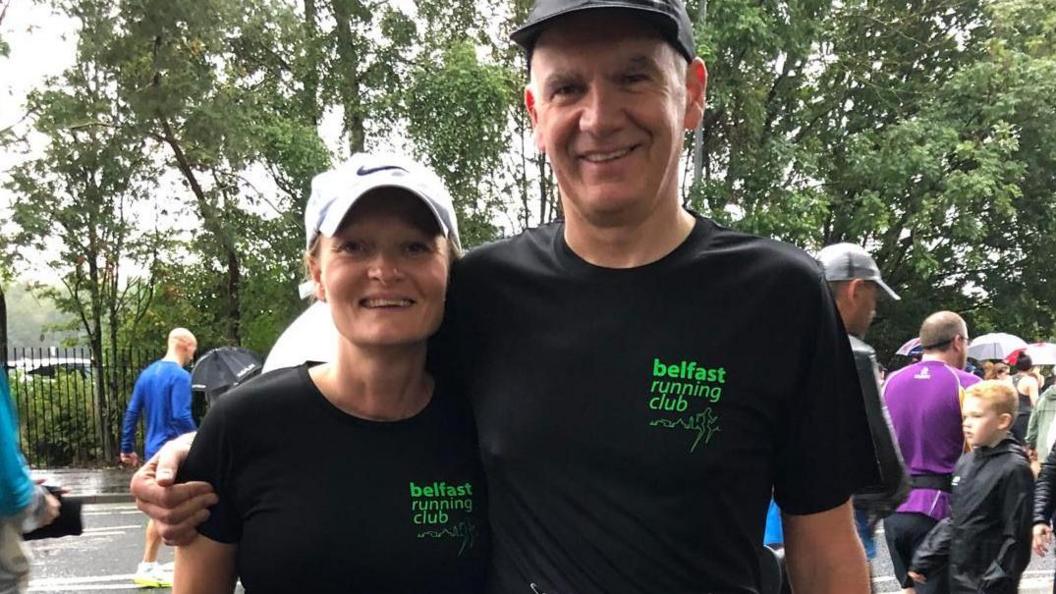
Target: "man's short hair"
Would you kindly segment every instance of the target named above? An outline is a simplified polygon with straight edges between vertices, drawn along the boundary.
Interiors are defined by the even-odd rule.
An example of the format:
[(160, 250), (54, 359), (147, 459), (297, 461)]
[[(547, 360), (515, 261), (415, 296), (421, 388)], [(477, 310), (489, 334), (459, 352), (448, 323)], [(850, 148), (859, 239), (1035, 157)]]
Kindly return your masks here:
[(919, 336), (922, 347), (924, 351), (935, 350), (944, 351), (948, 350), (956, 336), (963, 336), (967, 339), (967, 326), (963, 318), (954, 312), (946, 311), (940, 311), (928, 316), (921, 326)]
[(1015, 418), (1018, 411), (1018, 397), (1014, 389), (1006, 382), (998, 380), (984, 380), (968, 388), (965, 394), (965, 398), (972, 397), (978, 398), (986, 403), (987, 407), (999, 414), (1008, 414)]

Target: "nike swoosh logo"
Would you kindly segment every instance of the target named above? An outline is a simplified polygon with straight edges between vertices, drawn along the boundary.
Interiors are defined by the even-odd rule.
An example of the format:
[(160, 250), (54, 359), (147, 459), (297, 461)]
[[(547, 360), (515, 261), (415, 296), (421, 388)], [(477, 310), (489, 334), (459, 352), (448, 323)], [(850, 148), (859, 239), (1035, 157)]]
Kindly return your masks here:
[(358, 175), (363, 176), (381, 171), (388, 170), (398, 170), (406, 172), (404, 168), (397, 166), (383, 166), (368, 168), (365, 166), (361, 166), (357, 172)]

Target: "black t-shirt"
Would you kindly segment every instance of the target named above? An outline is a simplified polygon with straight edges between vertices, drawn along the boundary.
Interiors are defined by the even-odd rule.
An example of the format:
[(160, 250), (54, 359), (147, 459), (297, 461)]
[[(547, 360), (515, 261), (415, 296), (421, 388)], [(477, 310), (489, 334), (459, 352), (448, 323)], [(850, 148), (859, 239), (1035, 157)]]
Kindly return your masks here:
[(489, 490), (494, 553), (489, 592), (534, 594), (755, 592), (759, 581), (758, 553), (771, 489), (786, 513), (806, 514), (828, 510), (846, 501), (856, 487), (878, 481), (866, 417), (860, 392), (847, 338), (817, 264), (803, 252), (785, 244), (734, 232), (699, 217), (691, 236), (671, 254), (654, 263), (629, 270), (594, 267), (576, 256), (564, 242), (562, 224), (550, 225), (472, 252), (458, 265), (448, 306), (450, 324), (441, 343), (456, 352), (462, 380), (474, 407)]
[(276, 592), (407, 593), (418, 592), (473, 593), (482, 591), (490, 544), (486, 521), (485, 496), (471, 416), (439, 383), (431, 402), (417, 415), (398, 422), (374, 422), (354, 417), (333, 406), (315, 387), (305, 366), (271, 372), (230, 392), (206, 415), (186, 463), (180, 468), (179, 481), (202, 480), (212, 483), (220, 499), (198, 531), (215, 541), (238, 544), (237, 569), (247, 593)]

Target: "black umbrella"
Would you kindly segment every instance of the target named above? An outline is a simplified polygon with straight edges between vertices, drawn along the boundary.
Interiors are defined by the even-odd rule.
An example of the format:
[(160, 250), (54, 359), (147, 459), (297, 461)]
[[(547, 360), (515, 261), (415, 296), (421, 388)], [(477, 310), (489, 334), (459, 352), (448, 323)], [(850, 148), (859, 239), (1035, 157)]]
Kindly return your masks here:
[(199, 358), (193, 367), (191, 377), (193, 390), (203, 391), (208, 395), (217, 395), (260, 373), (262, 363), (259, 357), (250, 350), (239, 347), (220, 347), (208, 351)]

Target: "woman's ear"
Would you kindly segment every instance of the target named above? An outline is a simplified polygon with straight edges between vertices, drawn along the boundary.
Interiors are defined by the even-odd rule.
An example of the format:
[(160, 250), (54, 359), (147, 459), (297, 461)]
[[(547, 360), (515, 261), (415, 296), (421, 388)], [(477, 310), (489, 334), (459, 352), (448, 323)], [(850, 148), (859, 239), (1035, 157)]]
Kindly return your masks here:
[(309, 257), (307, 262), (308, 266), (310, 279), (314, 286), (313, 294), (318, 301), (326, 302), (325, 288), (321, 280), (321, 267), (318, 258), (314, 257)]

